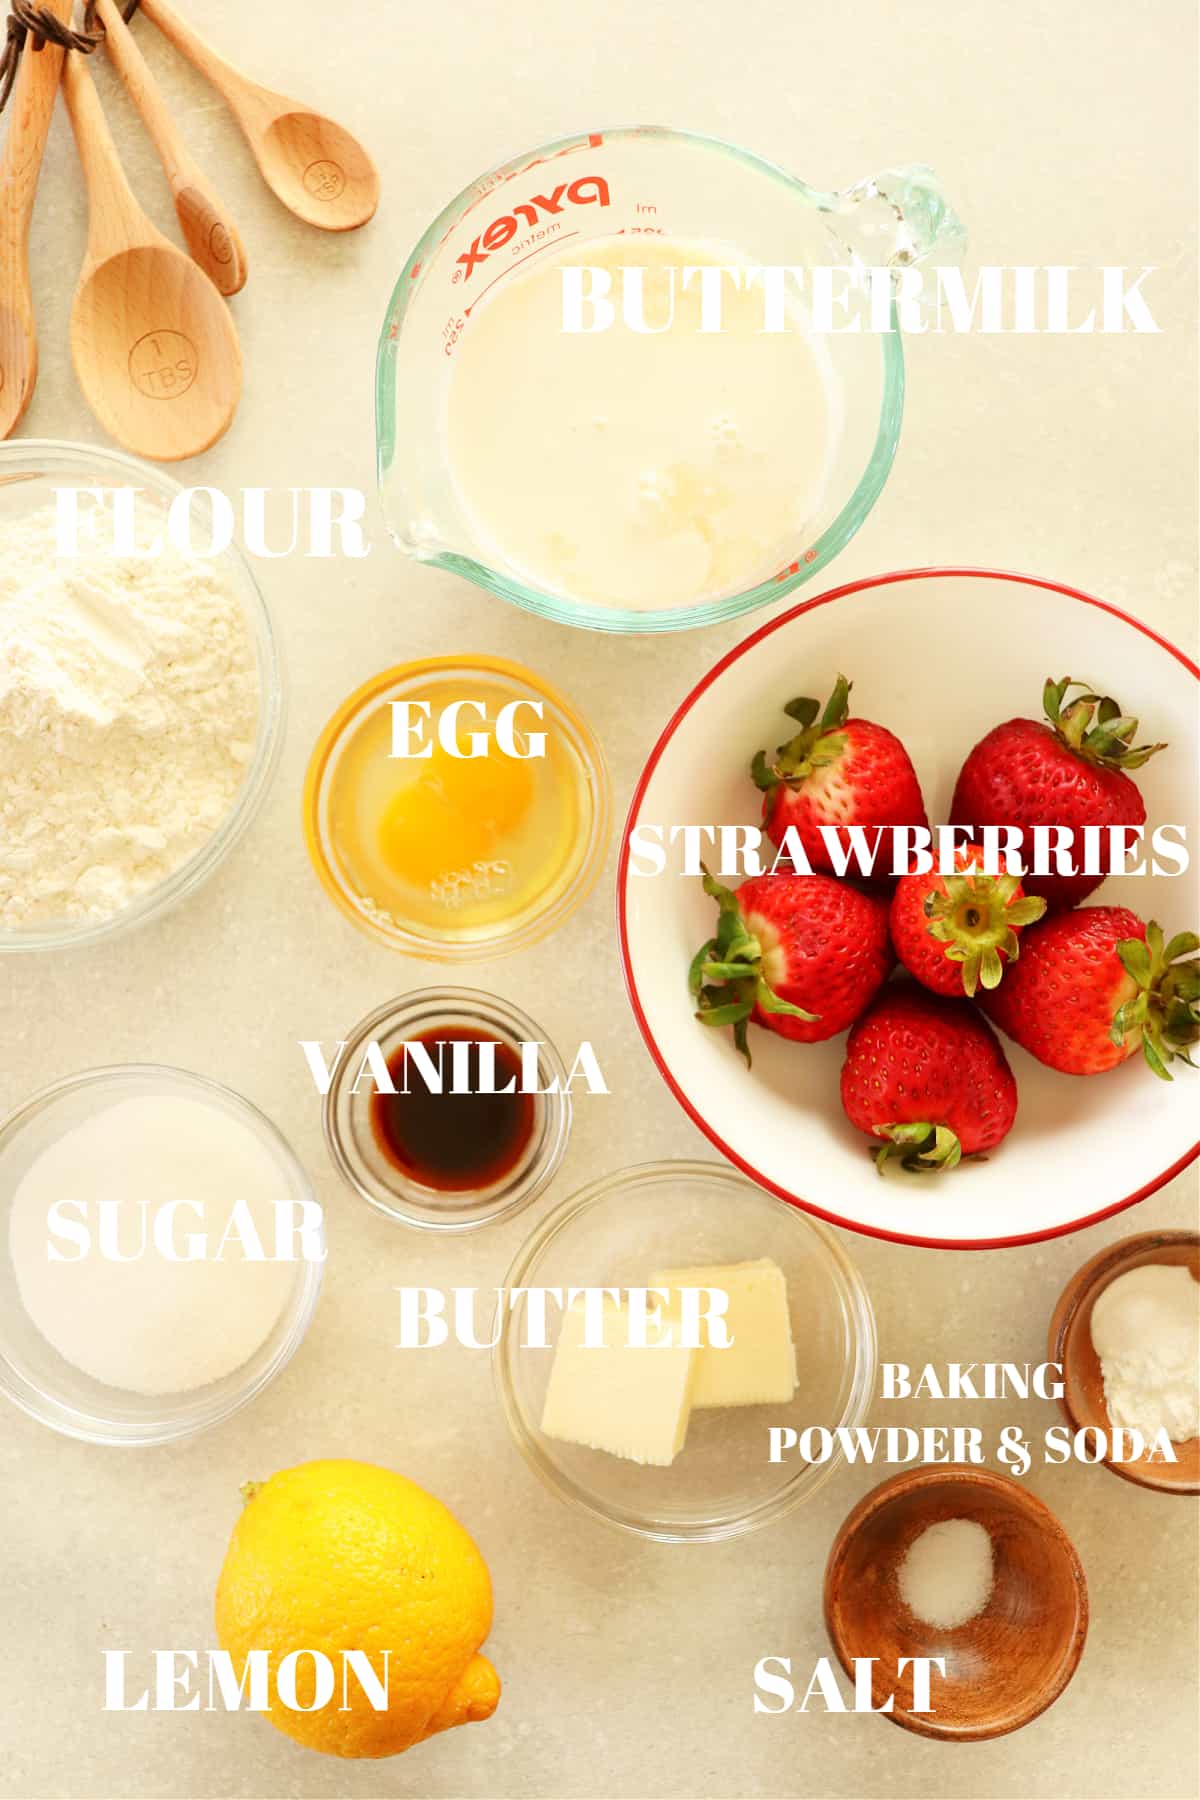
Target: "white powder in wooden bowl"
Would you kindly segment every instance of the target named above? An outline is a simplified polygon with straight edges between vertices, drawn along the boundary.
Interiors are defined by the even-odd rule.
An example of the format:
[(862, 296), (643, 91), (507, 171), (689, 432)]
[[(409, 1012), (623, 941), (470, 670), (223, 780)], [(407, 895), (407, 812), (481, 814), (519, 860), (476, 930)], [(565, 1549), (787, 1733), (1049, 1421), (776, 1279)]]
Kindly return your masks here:
[(900, 1592), (905, 1605), (923, 1623), (936, 1629), (953, 1630), (977, 1616), (987, 1604), (993, 1588), (993, 1551), (989, 1533), (977, 1521), (959, 1518), (946, 1520), (930, 1526), (911, 1543), (897, 1573)]
[(1200, 1286), (1185, 1265), (1148, 1264), (1130, 1269), (1111, 1282), (1096, 1299), (1091, 1316), (1091, 1337), (1100, 1360), (1107, 1411), (1113, 1424), (1140, 1431), (1147, 1440), (1163, 1429), (1173, 1441), (1182, 1442), (1200, 1436)]

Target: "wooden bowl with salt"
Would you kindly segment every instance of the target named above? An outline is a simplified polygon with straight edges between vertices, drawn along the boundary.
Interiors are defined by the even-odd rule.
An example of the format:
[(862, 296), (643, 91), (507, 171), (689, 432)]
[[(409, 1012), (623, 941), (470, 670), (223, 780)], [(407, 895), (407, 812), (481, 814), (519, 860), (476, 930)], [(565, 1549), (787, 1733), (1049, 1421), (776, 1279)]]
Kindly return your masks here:
[[(1100, 1362), (1092, 1340), (1091, 1321), (1094, 1304), (1107, 1286), (1130, 1270), (1152, 1264), (1188, 1266), (1194, 1279), (1200, 1282), (1200, 1234), (1183, 1231), (1161, 1231), (1131, 1236), (1099, 1252), (1079, 1269), (1064, 1289), (1050, 1320), (1048, 1358), (1061, 1365), (1064, 1374), (1061, 1406), (1073, 1430), (1092, 1426), (1109, 1436), (1113, 1430), (1106, 1405)], [(1147, 1456), (1126, 1463), (1103, 1457), (1104, 1466), (1124, 1479), (1156, 1491), (1188, 1495), (1200, 1494), (1200, 1437), (1174, 1444), (1176, 1462)]]
[[(832, 1546), (825, 1573), (824, 1607), (827, 1630), (842, 1667), (853, 1678), (855, 1658), (872, 1658), (872, 1704), (879, 1706), (894, 1693), (894, 1709), (880, 1716), (927, 1737), (964, 1741), (993, 1738), (1020, 1728), (1046, 1710), (1066, 1688), (1080, 1660), (1088, 1625), (1087, 1585), (1081, 1563), (1063, 1528), (1046, 1506), (1014, 1479), (979, 1468), (949, 1464), (904, 1471), (869, 1492), (846, 1518)], [(902, 1571), (913, 1545), (929, 1528), (950, 1521), (972, 1521), (989, 1534), (992, 1557), (991, 1589), (978, 1612), (957, 1626), (935, 1625), (918, 1616), (901, 1593)], [(897, 1672), (901, 1658), (945, 1657), (945, 1676), (932, 1671), (930, 1712), (913, 1712), (913, 1671)]]

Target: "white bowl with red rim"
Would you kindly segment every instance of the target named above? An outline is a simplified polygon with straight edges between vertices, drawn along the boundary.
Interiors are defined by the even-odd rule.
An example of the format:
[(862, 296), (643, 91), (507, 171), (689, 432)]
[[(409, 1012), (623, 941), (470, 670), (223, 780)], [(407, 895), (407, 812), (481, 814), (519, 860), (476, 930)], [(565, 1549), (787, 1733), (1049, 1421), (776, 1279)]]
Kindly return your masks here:
[(992, 1156), (941, 1175), (876, 1174), (865, 1138), (844, 1119), (838, 1095), (845, 1036), (817, 1045), (792, 1044), (752, 1024), (753, 1069), (746, 1069), (728, 1033), (697, 1023), (685, 980), (691, 956), (713, 929), (714, 905), (669, 851), (667, 872), (649, 877), (631, 869), (630, 837), (637, 826), (757, 824), (761, 801), (748, 775), (751, 757), (790, 735), (783, 705), (796, 694), (827, 696), (839, 671), (854, 681), (851, 711), (896, 731), (916, 765), (931, 823), (947, 821), (955, 777), (968, 751), (992, 726), (1013, 716), (1040, 717), (1043, 680), (1071, 675), (1112, 693), (1142, 721), (1138, 740), (1169, 744), (1134, 776), (1146, 803), (1148, 831), (1167, 822), (1184, 828), (1191, 865), (1185, 873), (1111, 876), (1087, 903), (1123, 905), (1175, 932), (1200, 926), (1196, 857), (1200, 844), (1200, 669), (1150, 627), (1093, 596), (1046, 580), (996, 571), (947, 568), (905, 571), (850, 584), (804, 602), (754, 633), (713, 667), (666, 724), (636, 786), (622, 841), (617, 884), (619, 938), (629, 999), (651, 1055), (681, 1105), (720, 1152), (764, 1187), (830, 1222), (894, 1241), (944, 1248), (985, 1248), (1034, 1242), (1094, 1224), (1154, 1192), (1199, 1154), (1200, 1074), (1177, 1062), (1172, 1083), (1156, 1080), (1138, 1055), (1108, 1074), (1087, 1078), (1058, 1075), (1003, 1039), (1019, 1088), (1019, 1111), (1011, 1134)]

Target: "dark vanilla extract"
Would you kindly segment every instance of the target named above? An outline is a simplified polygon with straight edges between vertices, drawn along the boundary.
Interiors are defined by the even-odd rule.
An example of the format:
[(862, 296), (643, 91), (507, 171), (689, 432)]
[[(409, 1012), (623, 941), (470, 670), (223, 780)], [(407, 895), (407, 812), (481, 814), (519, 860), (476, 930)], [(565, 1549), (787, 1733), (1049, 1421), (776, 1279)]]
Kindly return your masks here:
[[(521, 1060), (514, 1047), (485, 1033), (455, 1026), (432, 1029), (409, 1042), (423, 1045), (442, 1073), (441, 1092), (434, 1091), (409, 1053), (410, 1045), (399, 1046), (387, 1063), (395, 1094), (375, 1091), (370, 1105), (375, 1140), (386, 1159), (411, 1179), (428, 1188), (448, 1193), (481, 1190), (503, 1180), (521, 1162), (534, 1131), (535, 1097), (521, 1091)], [(513, 1092), (481, 1092), (481, 1043), (494, 1045), (494, 1072), (489, 1083), (500, 1090), (513, 1083)], [(456, 1044), (467, 1045), (465, 1091), (451, 1091)]]

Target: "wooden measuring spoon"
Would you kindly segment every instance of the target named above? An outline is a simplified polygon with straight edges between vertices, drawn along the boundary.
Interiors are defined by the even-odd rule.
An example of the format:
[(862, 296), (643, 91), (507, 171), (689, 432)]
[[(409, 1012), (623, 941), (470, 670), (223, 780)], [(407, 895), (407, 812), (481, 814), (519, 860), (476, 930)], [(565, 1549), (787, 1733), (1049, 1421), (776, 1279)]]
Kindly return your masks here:
[(89, 238), (71, 315), (71, 348), (78, 378), (91, 408), (105, 429), (129, 450), (155, 460), (176, 461), (202, 452), (226, 431), (234, 415), (241, 389), (241, 355), (229, 310), (206, 274), (153, 226), (138, 205), (125, 177), (91, 77), (80, 55), (67, 57), (62, 81), (89, 193)]
[[(9, 104), (10, 123), (0, 168), (0, 437), (9, 437), (24, 415), (37, 382), (38, 350), (28, 259), (30, 223), (43, 154), (59, 84), (64, 50), (49, 42), (38, 52), (27, 40)], [(71, 0), (52, 0), (55, 15), (66, 24), (71, 14)]]
[(223, 295), (233, 295), (244, 286), (247, 270), (244, 249), (235, 225), (218, 195), (186, 147), (137, 44), (114, 0), (98, 0), (97, 11), (104, 28), (109, 54), (154, 143), (170, 187), (181, 230), (192, 257)]
[(332, 232), (360, 228), (374, 215), (379, 199), (379, 178), (372, 160), (353, 136), (334, 121), (285, 96), (259, 85), (223, 59), (163, 0), (142, 0), (140, 10), (221, 94), (245, 136), (265, 181), (285, 206), (306, 223)]

